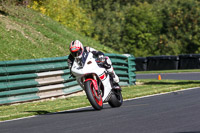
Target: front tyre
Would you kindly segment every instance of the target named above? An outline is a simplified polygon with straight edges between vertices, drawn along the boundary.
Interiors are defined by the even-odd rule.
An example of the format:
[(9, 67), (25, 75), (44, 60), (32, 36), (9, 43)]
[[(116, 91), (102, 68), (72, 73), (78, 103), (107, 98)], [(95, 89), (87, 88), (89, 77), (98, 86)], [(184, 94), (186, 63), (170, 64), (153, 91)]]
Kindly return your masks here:
[(113, 90), (113, 94), (111, 96), (110, 100), (108, 102), (110, 106), (114, 108), (115, 107), (120, 107), (121, 106), (123, 102), (123, 98), (121, 92), (121, 90), (117, 90), (113, 89), (112, 92)]
[(101, 110), (103, 107), (103, 103), (101, 94), (97, 93), (99, 92), (95, 90), (93, 82), (90, 80), (89, 80), (84, 83), (85, 87), (85, 91), (88, 99), (93, 108), (97, 110)]

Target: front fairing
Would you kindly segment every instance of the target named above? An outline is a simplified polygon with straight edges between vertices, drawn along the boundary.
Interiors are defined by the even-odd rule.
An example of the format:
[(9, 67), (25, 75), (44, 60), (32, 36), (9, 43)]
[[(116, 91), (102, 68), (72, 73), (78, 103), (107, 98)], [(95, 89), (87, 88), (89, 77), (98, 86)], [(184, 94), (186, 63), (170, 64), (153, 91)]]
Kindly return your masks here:
[[(80, 59), (75, 59), (75, 61), (74, 62), (71, 71), (72, 69), (72, 74), (77, 77), (81, 77), (85, 75), (90, 73), (94, 73), (98, 75), (99, 75), (105, 71), (105, 69), (103, 68), (99, 68), (99, 67), (96, 62), (94, 58), (93, 59), (93, 55), (92, 53), (88, 53)], [(97, 70), (98, 68), (98, 72)]]

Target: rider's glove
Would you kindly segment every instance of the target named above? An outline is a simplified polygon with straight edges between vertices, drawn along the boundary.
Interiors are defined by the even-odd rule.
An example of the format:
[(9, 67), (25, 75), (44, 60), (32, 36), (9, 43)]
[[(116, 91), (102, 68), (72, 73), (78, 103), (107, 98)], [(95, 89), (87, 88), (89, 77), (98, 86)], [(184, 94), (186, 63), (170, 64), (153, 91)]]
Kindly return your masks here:
[(70, 74), (69, 79), (71, 78), (75, 78), (76, 77), (72, 74)]
[(105, 62), (105, 57), (103, 55), (99, 55), (98, 58), (99, 61), (101, 62)]
[(110, 69), (111, 67), (111, 63), (108, 63), (110, 62), (106, 59), (104, 62), (104, 66), (106, 69)]

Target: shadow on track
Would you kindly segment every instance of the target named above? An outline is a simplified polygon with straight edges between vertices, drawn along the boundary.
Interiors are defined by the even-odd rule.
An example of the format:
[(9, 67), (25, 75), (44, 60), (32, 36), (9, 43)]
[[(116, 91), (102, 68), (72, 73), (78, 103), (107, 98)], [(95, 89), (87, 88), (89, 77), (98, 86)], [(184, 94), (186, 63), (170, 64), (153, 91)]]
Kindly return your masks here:
[(64, 114), (77, 113), (91, 112), (99, 112), (103, 110), (109, 109), (113, 109), (112, 108), (108, 106), (103, 106), (105, 107), (101, 110), (96, 110), (91, 107), (88, 107), (77, 109), (68, 110), (60, 112), (50, 113), (50, 115), (55, 114)]
[(97, 111), (92, 108), (88, 108), (86, 109), (78, 109), (66, 111), (60, 112), (51, 113), (54, 114), (62, 114), (75, 113), (79, 113), (88, 112)]
[(24, 111), (27, 112), (32, 112), (36, 115), (44, 115), (50, 113), (52, 113), (44, 110), (38, 110), (36, 111)]
[[(27, 112), (34, 112), (36, 116), (37, 115), (48, 115), (63, 114), (78, 113), (90, 112), (94, 112), (95, 111), (99, 112), (99, 110), (96, 110), (90, 107), (87, 108), (75, 109), (63, 111), (61, 112), (49, 112), (44, 110), (40, 110), (34, 111), (36, 110), (32, 111), (24, 111)], [(101, 110), (109, 109), (113, 109), (110, 107), (105, 107)]]
[(88, 112), (93, 111), (97, 111), (93, 109), (83, 109), (85, 110), (81, 109), (83, 110), (73, 110), (58, 112), (49, 112), (44, 110), (30, 111), (24, 111), (27, 112), (33, 112), (35, 116), (36, 115), (50, 115), (61, 114), (74, 113)]

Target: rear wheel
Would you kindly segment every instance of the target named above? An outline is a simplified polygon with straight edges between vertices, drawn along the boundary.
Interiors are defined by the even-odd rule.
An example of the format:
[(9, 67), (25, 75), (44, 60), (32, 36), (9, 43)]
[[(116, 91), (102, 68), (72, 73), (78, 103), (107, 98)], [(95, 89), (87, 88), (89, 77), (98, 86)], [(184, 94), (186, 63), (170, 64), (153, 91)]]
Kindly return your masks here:
[(113, 90), (113, 94), (111, 96), (110, 100), (108, 102), (111, 107), (120, 107), (121, 106), (123, 102), (123, 98), (121, 92), (121, 90), (117, 90), (113, 89), (112, 92)]
[(90, 80), (89, 80), (84, 83), (85, 87), (85, 91), (88, 99), (93, 108), (97, 110), (101, 110), (103, 107), (103, 103), (101, 94), (99, 89), (98, 87), (98, 91), (96, 90), (95, 90), (93, 82)]

